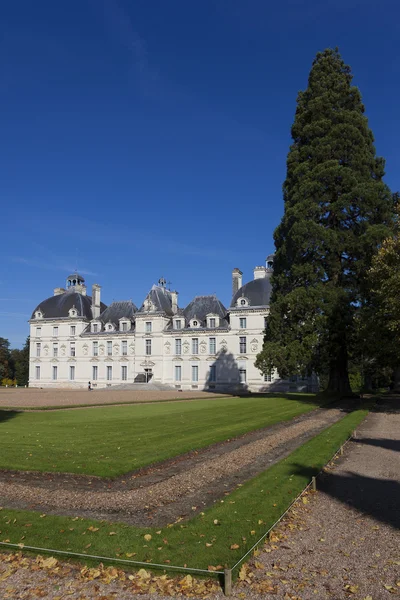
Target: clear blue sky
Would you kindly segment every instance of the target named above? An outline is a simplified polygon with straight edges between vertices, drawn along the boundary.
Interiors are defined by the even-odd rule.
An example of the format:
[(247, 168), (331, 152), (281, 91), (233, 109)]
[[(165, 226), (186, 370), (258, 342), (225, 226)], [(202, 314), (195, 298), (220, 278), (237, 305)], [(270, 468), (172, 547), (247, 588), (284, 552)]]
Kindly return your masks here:
[(21, 346), (29, 332), (27, 320), (36, 305), (65, 283), (66, 276), (77, 266), (89, 286), (94, 282), (101, 284), (103, 302), (131, 298), (139, 306), (151, 285), (164, 275), (179, 292), (182, 307), (195, 295), (214, 293), (229, 306), (232, 267), (243, 269), (245, 281), (251, 278), (254, 265), (264, 264), (265, 256), (273, 250), (272, 234), (283, 213), (282, 188), (298, 89), (304, 89), (315, 52), (336, 44), (353, 71), (355, 84), (360, 87), (379, 155), (386, 157), (386, 181), (394, 191), (399, 189), (400, 155), (400, 6), (397, 0), (287, 0), (274, 3), (263, 0), (152, 0), (14, 0), (0, 4), (0, 151), (1, 219), (0, 336), (9, 338), (13, 346)]

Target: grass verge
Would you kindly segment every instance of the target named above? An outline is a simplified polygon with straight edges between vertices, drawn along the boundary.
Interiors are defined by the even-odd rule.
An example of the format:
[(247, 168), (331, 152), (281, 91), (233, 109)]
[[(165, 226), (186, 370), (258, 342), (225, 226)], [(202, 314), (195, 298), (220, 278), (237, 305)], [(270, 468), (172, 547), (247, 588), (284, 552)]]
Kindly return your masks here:
[(223, 568), (230, 567), (238, 561), (264, 532), (274, 523), (309, 482), (311, 477), (319, 472), (367, 414), (368, 409), (360, 409), (351, 413), (302, 446), (282, 461), (238, 488), (215, 505), (187, 522), (177, 522), (161, 529), (151, 528), (138, 528), (122, 524), (76, 518), (40, 515), (35, 512), (4, 509), (0, 512), (0, 541), (82, 553), (141, 561), (206, 569), (210, 566)]
[(114, 477), (144, 466), (166, 459), (293, 418), (323, 405), (324, 401), (317, 400), (314, 395), (289, 394), (285, 397), (260, 396), (241, 398), (222, 398), (211, 401), (205, 400), (109, 407), (34, 413), (0, 411), (0, 469), (6, 469), (87, 474), (102, 477)]

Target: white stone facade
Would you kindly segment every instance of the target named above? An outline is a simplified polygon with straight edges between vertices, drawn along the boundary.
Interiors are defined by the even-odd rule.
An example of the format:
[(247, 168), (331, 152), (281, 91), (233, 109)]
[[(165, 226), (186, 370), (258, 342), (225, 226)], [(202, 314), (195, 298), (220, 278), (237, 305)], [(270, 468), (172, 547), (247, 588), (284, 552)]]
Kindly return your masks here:
[(76, 274), (69, 276), (66, 288), (55, 288), (54, 296), (42, 302), (33, 312), (30, 322), (30, 387), (83, 388), (90, 382), (93, 388), (103, 388), (116, 385), (139, 386), (149, 380), (154, 384), (165, 385), (178, 389), (239, 392), (248, 391), (314, 391), (315, 380), (281, 381), (276, 374), (265, 377), (253, 364), (262, 346), (270, 292), (271, 256), (266, 267), (256, 267), (253, 281), (241, 286), (241, 271), (235, 269), (233, 273), (233, 288), (234, 294), (230, 308), (226, 309), (215, 296), (198, 296), (184, 309), (178, 308), (178, 294), (166, 289), (164, 280), (153, 286), (139, 310), (132, 302), (116, 302), (107, 307), (100, 303), (100, 286), (93, 284), (92, 297), (87, 296), (83, 278)]

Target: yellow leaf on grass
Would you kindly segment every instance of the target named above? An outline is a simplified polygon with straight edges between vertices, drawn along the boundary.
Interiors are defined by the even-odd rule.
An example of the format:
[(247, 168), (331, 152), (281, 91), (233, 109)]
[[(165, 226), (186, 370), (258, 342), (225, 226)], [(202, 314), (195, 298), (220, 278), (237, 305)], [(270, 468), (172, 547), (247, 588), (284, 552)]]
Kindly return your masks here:
[(144, 538), (146, 541), (150, 541), (152, 538), (153, 537), (149, 534), (145, 534), (144, 537)]
[(230, 547), (231, 550), (235, 550), (239, 548), (240, 546), (237, 544), (232, 544)]
[(117, 535), (116, 532), (110, 532), (109, 534), (110, 536)]
[(93, 526), (89, 526), (91, 527), (88, 527), (88, 530), (92, 532), (95, 532), (99, 530), (99, 528)]

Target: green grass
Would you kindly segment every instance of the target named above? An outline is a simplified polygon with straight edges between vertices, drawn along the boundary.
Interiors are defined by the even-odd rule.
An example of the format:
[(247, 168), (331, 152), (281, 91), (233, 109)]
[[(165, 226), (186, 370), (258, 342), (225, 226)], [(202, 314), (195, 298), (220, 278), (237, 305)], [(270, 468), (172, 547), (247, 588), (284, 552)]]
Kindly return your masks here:
[(49, 412), (16, 412), (0, 411), (0, 469), (31, 470), (55, 472), (83, 473), (104, 477), (111, 477), (123, 474), (137, 468), (224, 440), (289, 419), (312, 410), (323, 402), (310, 395), (292, 394), (285, 397), (274, 397), (260, 396), (244, 398), (228, 398), (142, 405), (120, 406)]
[[(368, 411), (360, 409), (353, 412), (306, 443), (282, 461), (240, 487), (217, 504), (186, 523), (178, 523), (162, 528), (139, 528), (117, 523), (51, 516), (40, 517), (39, 513), (4, 509), (0, 514), (0, 540), (28, 545), (125, 559), (134, 553), (130, 560), (154, 562), (164, 564), (168, 561), (173, 565), (207, 569), (208, 565), (232, 567), (270, 526), (276, 521), (311, 479), (330, 459), (354, 429), (364, 418)], [(232, 544), (238, 544), (239, 548), (234, 550), (229, 549)], [(151, 541), (143, 539), (146, 534), (151, 534)], [(98, 531), (90, 531), (88, 527), (96, 527)]]

